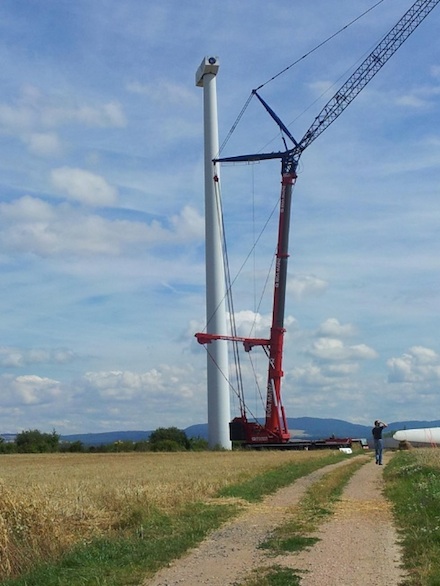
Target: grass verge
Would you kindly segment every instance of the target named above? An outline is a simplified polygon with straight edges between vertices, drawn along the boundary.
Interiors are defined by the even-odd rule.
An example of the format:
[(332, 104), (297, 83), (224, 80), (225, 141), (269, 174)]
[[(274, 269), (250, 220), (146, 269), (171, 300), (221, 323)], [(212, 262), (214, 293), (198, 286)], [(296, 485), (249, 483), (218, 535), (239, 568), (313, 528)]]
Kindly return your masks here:
[(305, 476), (318, 469), (345, 459), (347, 459), (347, 455), (337, 451), (329, 451), (322, 454), (322, 458), (306, 460), (299, 462), (286, 464), (282, 466), (251, 478), (244, 482), (228, 486), (220, 490), (219, 496), (241, 498), (249, 502), (256, 502), (260, 500), (265, 496), (274, 492), (279, 489), (292, 483), (299, 478)]
[[(298, 504), (292, 508), (289, 521), (276, 528), (268, 539), (262, 543), (260, 547), (275, 556), (288, 552), (295, 552), (314, 545), (319, 539), (308, 534), (315, 532), (324, 519), (332, 514), (335, 505), (348, 481), (359, 468), (370, 460), (367, 458), (357, 459), (350, 463), (326, 474), (309, 488)], [(275, 565), (276, 566), (261, 567), (249, 575), (239, 586), (295, 586), (300, 585), (302, 571)]]
[[(195, 503), (183, 505), (179, 510), (169, 514), (151, 509), (147, 513), (137, 510), (132, 522), (107, 537), (98, 539), (76, 546), (54, 563), (42, 564), (22, 577), (3, 581), (2, 586), (127, 586), (139, 585), (146, 577), (180, 556), (203, 540), (209, 532), (220, 526), (225, 520), (237, 514), (240, 505), (211, 501), (211, 504)], [(241, 483), (235, 484), (221, 490), (217, 496), (239, 497), (250, 502), (258, 501), (266, 495), (323, 466), (348, 457), (338, 452), (332, 452), (313, 459), (290, 463), (257, 475)]]
[[(246, 582), (246, 586), (300, 586), (301, 577), (296, 573), (300, 570), (294, 570), (277, 565), (272, 565), (274, 566), (259, 568), (254, 570)], [(234, 586), (240, 586), (238, 583)]]
[(347, 483), (354, 473), (370, 459), (362, 458), (334, 470), (326, 474), (309, 488), (301, 500), (292, 510), (292, 516), (288, 521), (274, 530), (271, 535), (260, 547), (267, 550), (276, 555), (286, 552), (298, 551), (311, 546), (318, 541), (317, 537), (308, 535), (315, 532), (321, 523), (333, 512), (335, 505)]
[(387, 466), (384, 471), (385, 487), (386, 496), (392, 501), (396, 523), (399, 528), (403, 549), (404, 565), (409, 575), (404, 583), (407, 586), (435, 586), (440, 584), (440, 463), (439, 450), (430, 448), (398, 453)]

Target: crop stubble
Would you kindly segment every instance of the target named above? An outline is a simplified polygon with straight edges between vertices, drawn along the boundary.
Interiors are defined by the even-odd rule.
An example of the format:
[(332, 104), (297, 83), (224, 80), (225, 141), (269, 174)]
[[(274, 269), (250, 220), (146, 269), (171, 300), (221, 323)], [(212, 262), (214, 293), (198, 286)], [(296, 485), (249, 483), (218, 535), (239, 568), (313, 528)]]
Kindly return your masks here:
[(112, 533), (129, 517), (132, 511), (140, 508), (144, 511), (157, 510), (172, 512), (187, 503), (208, 500), (222, 487), (291, 461), (320, 456), (302, 452), (200, 452), (196, 453), (152, 453), (5, 455), (0, 457), (0, 580), (22, 573), (41, 560), (54, 559), (75, 544), (87, 541), (95, 537)]

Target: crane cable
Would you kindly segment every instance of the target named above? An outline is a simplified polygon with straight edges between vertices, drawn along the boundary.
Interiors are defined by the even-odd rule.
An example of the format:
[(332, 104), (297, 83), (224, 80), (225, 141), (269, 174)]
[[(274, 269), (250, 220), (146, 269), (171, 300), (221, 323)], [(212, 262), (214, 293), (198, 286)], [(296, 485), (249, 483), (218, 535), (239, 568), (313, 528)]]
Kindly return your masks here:
[(259, 90), (269, 83), (277, 78), (294, 66), (317, 50), (348, 28), (353, 24), (362, 18), (368, 13), (381, 4), (385, 0), (379, 0), (378, 2), (358, 16), (336, 32), (320, 43), (318, 45), (288, 66), (259, 86), (257, 87), (255, 91)]
[(219, 154), (221, 153), (230, 139), (254, 96), (254, 92), (259, 90), (283, 74), (316, 51), (337, 36), (378, 6), (386, 0), (379, 0), (375, 4), (324, 40), (302, 56), (260, 85), (254, 90), (250, 94), (228, 133), (219, 150)]
[[(214, 179), (215, 193), (215, 200), (217, 208), (217, 216), (219, 219), (219, 229), (222, 236), (222, 248), (224, 263), (225, 280), (226, 286), (225, 296), (220, 302), (226, 300), (229, 316), (231, 334), (236, 337), (237, 331), (233, 301), (232, 290), (233, 285), (245, 267), (267, 227), (277, 208), (277, 204), (274, 205), (266, 221), (247, 256), (242, 263), (235, 277), (231, 279), (229, 259), (225, 231), (220, 182)], [(238, 342), (232, 342), (235, 367), (236, 387), (231, 382), (228, 373), (223, 372), (218, 363), (216, 365), (233, 393), (238, 398), (240, 405), (240, 409), (244, 410), (244, 396), (241, 372), (240, 356), (238, 348)], [(270, 272), (270, 268), (263, 288), (266, 290)], [(264, 293), (263, 291), (258, 307), (260, 307)], [(251, 366), (254, 373), (255, 380), (257, 379), (253, 365)], [(217, 307), (214, 312), (218, 309)], [(206, 345), (205, 350), (207, 351)]]
[[(237, 336), (234, 306), (233, 307), (232, 286), (244, 267), (255, 248), (275, 210), (275, 206), (265, 224), (247, 257), (244, 261), (233, 281), (231, 279), (228, 254), (226, 243), (224, 220), (219, 182), (217, 180), (215, 183), (217, 193), (216, 198), (221, 226), (221, 230), (223, 246), (223, 256), (225, 264), (226, 292), (225, 294), (228, 308), (231, 332), (233, 336)], [(330, 41), (363, 17), (386, 0), (378, 0), (375, 4), (310, 50), (301, 57), (270, 78), (251, 92), (225, 139), (221, 145), (218, 154), (222, 152), (235, 130), (248, 107), (254, 95), (255, 91), (259, 90), (286, 72)], [(241, 411), (245, 408), (243, 384), (241, 373), (240, 357), (237, 342), (233, 342), (233, 352), (235, 365), (236, 387), (234, 387), (226, 373), (221, 373), (239, 401)], [(257, 378), (253, 362), (251, 359), (251, 366), (256, 382)], [(257, 388), (261, 401), (263, 398), (259, 384), (257, 382)], [(268, 274), (265, 287), (266, 288), (269, 274)]]

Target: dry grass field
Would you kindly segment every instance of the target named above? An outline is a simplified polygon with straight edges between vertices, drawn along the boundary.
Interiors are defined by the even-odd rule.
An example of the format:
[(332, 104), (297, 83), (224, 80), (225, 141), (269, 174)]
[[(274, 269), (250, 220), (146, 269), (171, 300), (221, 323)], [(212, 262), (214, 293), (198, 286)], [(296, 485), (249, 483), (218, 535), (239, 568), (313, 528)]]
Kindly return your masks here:
[(427, 466), (436, 468), (440, 468), (440, 450), (430, 447), (428, 448), (420, 448), (412, 451), (412, 455), (413, 455), (417, 463), (423, 466)]
[(323, 456), (318, 452), (200, 452), (196, 453), (149, 453), (0, 455), (0, 580), (21, 573), (37, 561), (55, 558), (74, 544), (87, 541), (94, 537), (109, 534), (122, 527), (140, 510), (153, 512), (159, 510), (171, 513), (185, 503), (208, 500), (222, 487), (286, 463)]

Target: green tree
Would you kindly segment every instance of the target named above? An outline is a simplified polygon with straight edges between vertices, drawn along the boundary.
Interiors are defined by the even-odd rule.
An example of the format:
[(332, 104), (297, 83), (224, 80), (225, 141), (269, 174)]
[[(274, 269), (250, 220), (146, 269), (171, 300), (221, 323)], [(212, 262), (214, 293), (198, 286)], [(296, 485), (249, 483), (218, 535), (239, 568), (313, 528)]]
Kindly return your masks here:
[(185, 432), (175, 427), (171, 427), (167, 428), (159, 428), (152, 432), (149, 439), (152, 451), (176, 451), (176, 447), (181, 450), (188, 450), (190, 447), (190, 442)]
[(75, 453), (82, 453), (86, 451), (86, 449), (84, 445), (80, 440), (77, 440), (73, 442), (65, 442), (60, 445), (60, 451), (64, 452)]
[(38, 430), (29, 430), (27, 431), (23, 431), (17, 435), (15, 442), (18, 452), (23, 453), (51, 453), (59, 451), (59, 441), (60, 437), (54, 430), (51, 434), (47, 433), (43, 433)]
[(116, 452), (129, 452), (134, 451), (135, 447), (135, 446), (134, 442), (130, 441), (118, 440), (109, 446), (109, 451)]
[(193, 437), (189, 439), (190, 445), (190, 450), (193, 451), (205, 451), (209, 449), (208, 441), (203, 438), (199, 437)]
[(15, 442), (7, 442), (3, 439), (5, 438), (0, 438), (0, 453), (5, 454), (17, 453), (17, 448)]
[(149, 442), (144, 440), (140, 441), (135, 443), (135, 451), (140, 452), (146, 452), (151, 450), (151, 447)]
[(164, 439), (153, 443), (151, 446), (151, 451), (156, 452), (177, 452), (186, 450), (182, 446), (175, 441), (170, 439)]

